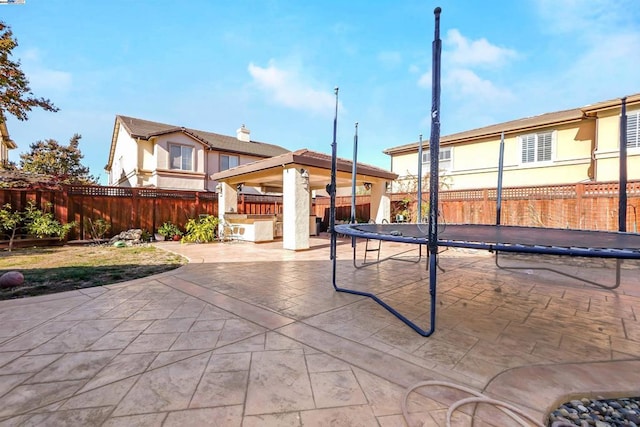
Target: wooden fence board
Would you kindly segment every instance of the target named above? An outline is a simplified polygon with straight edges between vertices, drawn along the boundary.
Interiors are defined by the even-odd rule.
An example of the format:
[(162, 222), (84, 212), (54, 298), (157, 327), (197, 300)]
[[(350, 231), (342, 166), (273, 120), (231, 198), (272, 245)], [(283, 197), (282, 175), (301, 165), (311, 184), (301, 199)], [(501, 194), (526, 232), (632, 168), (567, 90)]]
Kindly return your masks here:
[[(204, 214), (218, 215), (217, 193), (137, 188), (86, 186), (68, 186), (58, 190), (44, 189), (0, 189), (0, 205), (11, 204), (13, 210), (24, 210), (30, 201), (42, 210), (49, 209), (59, 221), (65, 223), (74, 221), (78, 224), (69, 235), (69, 239), (86, 239), (90, 237), (82, 225), (88, 219), (102, 219), (111, 225), (108, 237), (131, 228), (140, 228), (150, 232), (169, 220), (183, 229), (188, 219)], [(540, 187), (516, 187), (503, 189), (501, 224), (599, 230), (618, 230), (618, 183), (583, 184)], [(495, 189), (440, 191), (439, 199), (445, 223), (495, 224), (496, 219), (496, 205), (497, 193)], [(282, 197), (244, 194), (239, 199), (238, 212), (252, 214), (282, 214)], [(628, 183), (627, 230), (632, 232), (640, 230), (640, 180)], [(328, 228), (330, 197), (316, 197), (313, 202), (312, 213), (321, 219), (324, 230)], [(351, 196), (338, 196), (336, 200), (336, 221), (348, 221), (351, 216)], [(370, 199), (368, 195), (357, 195), (356, 200), (356, 218), (367, 222), (370, 217)], [(396, 193), (390, 195), (392, 220), (402, 208), (402, 201), (416, 196)], [(430, 199), (425, 192), (423, 199), (426, 203)], [(411, 209), (415, 212), (415, 201)]]

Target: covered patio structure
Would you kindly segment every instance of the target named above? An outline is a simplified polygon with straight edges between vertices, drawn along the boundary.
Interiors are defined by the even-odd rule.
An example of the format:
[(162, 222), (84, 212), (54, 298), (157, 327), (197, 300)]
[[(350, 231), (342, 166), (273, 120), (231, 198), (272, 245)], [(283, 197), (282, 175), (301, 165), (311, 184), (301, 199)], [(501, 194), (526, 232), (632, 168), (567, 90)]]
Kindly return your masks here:
[[(315, 217), (311, 216), (312, 191), (317, 190), (324, 191), (330, 182), (331, 164), (331, 156), (306, 149), (301, 149), (270, 158), (238, 166), (212, 175), (211, 179), (218, 181), (219, 204), (218, 209), (220, 221), (224, 223), (237, 216), (238, 192), (245, 186), (258, 188), (262, 193), (279, 193), (283, 195), (282, 236), (284, 249), (299, 250), (309, 249), (309, 237), (315, 224)], [(397, 178), (396, 174), (374, 166), (358, 163), (356, 167), (356, 185), (370, 188), (371, 194), (370, 218), (378, 223), (390, 219), (390, 200), (388, 192), (391, 181)], [(352, 186), (353, 163), (345, 159), (338, 159), (336, 182), (338, 188)], [(246, 240), (261, 241), (269, 240), (269, 227), (264, 225), (258, 216), (250, 219), (253, 224)], [(274, 220), (271, 218), (264, 218), (265, 222)]]

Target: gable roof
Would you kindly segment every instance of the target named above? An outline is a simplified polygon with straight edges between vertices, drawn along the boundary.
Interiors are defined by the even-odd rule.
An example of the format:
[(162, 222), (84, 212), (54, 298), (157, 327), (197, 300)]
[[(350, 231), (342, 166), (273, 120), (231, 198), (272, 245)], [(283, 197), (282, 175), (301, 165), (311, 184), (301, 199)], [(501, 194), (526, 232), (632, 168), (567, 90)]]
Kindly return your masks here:
[[(241, 165), (222, 171), (213, 174), (212, 179), (216, 180), (234, 177), (240, 175), (268, 169), (275, 167), (281, 168), (286, 165), (295, 164), (303, 166), (316, 167), (331, 170), (332, 156), (304, 148), (292, 152), (288, 152), (277, 156)], [(378, 167), (362, 163), (358, 163), (357, 173), (383, 179), (388, 179), (392, 180), (397, 178), (397, 174)], [(341, 158), (337, 158), (336, 166), (338, 171), (351, 173), (353, 164), (351, 160)]]
[[(621, 106), (621, 99), (615, 99), (577, 108), (547, 113), (535, 116), (513, 120), (480, 128), (474, 129), (440, 137), (440, 145), (449, 145), (484, 138), (495, 137), (499, 137), (503, 131), (507, 134), (517, 132), (525, 132), (546, 127), (575, 122), (585, 119), (595, 118), (594, 114), (605, 109), (609, 109)], [(382, 152), (389, 155), (415, 151), (418, 148), (419, 142), (410, 143), (386, 149)], [(627, 97), (627, 104), (640, 102), (640, 94), (635, 94)], [(428, 147), (428, 141), (423, 141), (423, 147)]]
[(110, 170), (112, 163), (118, 131), (118, 125), (122, 125), (131, 137), (146, 140), (163, 135), (180, 132), (189, 136), (200, 142), (211, 150), (215, 150), (232, 153), (243, 154), (264, 158), (276, 156), (290, 151), (277, 145), (254, 141), (247, 142), (239, 140), (235, 137), (199, 130), (168, 124), (156, 122), (120, 115), (116, 115), (108, 164), (104, 168)]
[[(270, 158), (259, 160), (212, 174), (211, 179), (218, 181), (224, 181), (230, 184), (242, 183), (251, 186), (275, 189), (281, 189), (283, 184), (283, 167), (288, 166), (303, 167), (308, 170), (309, 189), (325, 189), (330, 180), (330, 173), (332, 165), (332, 157), (326, 154), (306, 149), (301, 149)], [(372, 165), (357, 163), (357, 178), (358, 182), (392, 181), (397, 178), (397, 174)], [(352, 171), (353, 161), (338, 157), (336, 167), (336, 186), (345, 187), (352, 184)]]

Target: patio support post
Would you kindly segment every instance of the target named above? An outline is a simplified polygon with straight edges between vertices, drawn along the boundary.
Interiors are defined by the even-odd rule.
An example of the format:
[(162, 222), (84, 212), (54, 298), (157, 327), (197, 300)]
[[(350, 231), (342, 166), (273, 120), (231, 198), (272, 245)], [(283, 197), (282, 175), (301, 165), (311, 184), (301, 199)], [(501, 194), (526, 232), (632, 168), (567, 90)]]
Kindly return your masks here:
[(309, 238), (310, 230), (309, 226), (310, 208), (310, 194), (308, 176), (308, 172), (303, 168), (288, 167), (283, 170), (283, 249), (298, 250), (309, 249)]
[(222, 236), (222, 230), (225, 220), (225, 213), (233, 212), (237, 212), (237, 207), (238, 195), (236, 187), (224, 182), (218, 183), (218, 207), (219, 229), (219, 235)]
[(387, 193), (385, 182), (374, 182), (371, 187), (370, 208), (370, 217), (378, 224), (382, 223), (385, 220), (390, 223), (390, 197), (388, 191)]

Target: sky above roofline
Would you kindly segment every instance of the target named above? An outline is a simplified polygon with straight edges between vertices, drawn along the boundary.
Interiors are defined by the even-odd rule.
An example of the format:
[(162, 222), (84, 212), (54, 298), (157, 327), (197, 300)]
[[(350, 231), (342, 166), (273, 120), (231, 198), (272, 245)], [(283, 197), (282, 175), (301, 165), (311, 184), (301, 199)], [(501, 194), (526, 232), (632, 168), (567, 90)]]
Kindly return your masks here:
[(0, 5), (0, 18), (10, 25), (19, 43), (13, 59), (19, 59), (36, 96), (49, 98), (61, 109), (57, 114), (34, 110), (26, 123), (8, 117), (8, 132), (19, 147), (9, 155), (13, 161), (35, 141), (51, 138), (66, 143), (75, 132), (83, 135), (80, 145), (86, 166), (106, 184), (105, 170), (115, 115), (119, 114), (232, 136), (243, 123), (251, 130), (251, 138), (295, 150), (303, 147), (330, 154), (336, 85), (340, 87), (338, 155), (351, 159), (355, 121), (359, 123), (359, 161), (388, 169), (391, 161), (383, 149), (409, 143), (430, 134), (431, 80), (431, 50), (434, 6), (442, 6), (442, 135), (450, 134), (530, 116), (579, 107), (640, 92), (637, 71), (640, 67), (640, 11), (635, 0), (536, 0), (479, 2), (446, 0), (435, 2), (400, 0), (395, 2), (343, 1), (307, 2), (270, 0), (229, 2), (148, 0), (135, 1), (27, 0), (24, 5)]

